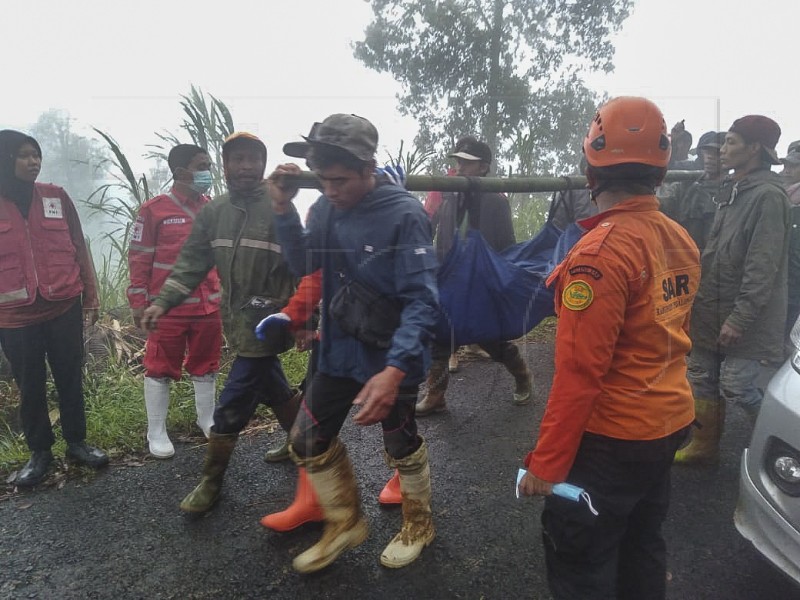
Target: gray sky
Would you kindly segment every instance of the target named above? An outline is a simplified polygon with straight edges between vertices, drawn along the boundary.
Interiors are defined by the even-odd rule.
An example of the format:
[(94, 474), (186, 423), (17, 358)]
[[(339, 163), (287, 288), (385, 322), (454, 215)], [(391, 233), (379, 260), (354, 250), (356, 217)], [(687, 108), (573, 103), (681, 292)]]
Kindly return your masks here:
[[(385, 152), (397, 150), (401, 139), (410, 144), (416, 132), (412, 119), (401, 119), (396, 109), (397, 84), (388, 76), (369, 71), (353, 58), (350, 44), (360, 38), (372, 12), (364, 0), (228, 1), (224, 2), (143, 0), (133, 3), (116, 0), (40, 0), (34, 3), (3, 3), (3, 70), (6, 84), (0, 112), (1, 125), (24, 129), (49, 107), (69, 110), (81, 132), (94, 125), (114, 135), (132, 159), (142, 153), (145, 144), (156, 141), (153, 130), (176, 129), (181, 116), (177, 99), (192, 83), (222, 99), (231, 109), (239, 129), (248, 129), (263, 137), (270, 151), (268, 168), (285, 159), (280, 152), (281, 145), (307, 132), (312, 122), (334, 112), (353, 112), (371, 119), (379, 129)], [(592, 86), (611, 95), (632, 94), (649, 96), (663, 108), (669, 125), (683, 118), (696, 140), (704, 130), (728, 127), (737, 116), (757, 112), (774, 118), (784, 130), (777, 149), (782, 156), (791, 140), (800, 138), (800, 111), (793, 93), (795, 73), (788, 63), (797, 53), (796, 30), (800, 22), (800, 3), (793, 0), (636, 0), (633, 13), (616, 39), (615, 73), (589, 78)]]

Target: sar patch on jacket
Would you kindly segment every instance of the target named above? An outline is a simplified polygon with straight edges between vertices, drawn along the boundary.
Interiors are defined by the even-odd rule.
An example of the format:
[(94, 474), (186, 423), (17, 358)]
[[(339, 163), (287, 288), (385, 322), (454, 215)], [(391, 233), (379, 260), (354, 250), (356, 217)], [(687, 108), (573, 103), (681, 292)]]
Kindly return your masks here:
[(562, 302), (563, 306), (570, 310), (577, 311), (583, 310), (589, 307), (593, 300), (593, 290), (588, 282), (581, 280), (574, 280), (562, 291)]
[(581, 275), (587, 275), (591, 277), (596, 280), (602, 279), (603, 275), (601, 271), (595, 267), (590, 265), (579, 264), (574, 266), (569, 269), (569, 274), (574, 276)]
[(661, 273), (656, 279), (652, 291), (652, 301), (655, 313), (655, 321), (659, 322), (676, 318), (683, 319), (691, 309), (696, 293), (700, 277), (700, 271), (699, 266), (692, 266), (682, 269), (678, 269)]
[(44, 218), (55, 218), (59, 219), (63, 218), (63, 213), (61, 199), (59, 198), (42, 198), (44, 213)]

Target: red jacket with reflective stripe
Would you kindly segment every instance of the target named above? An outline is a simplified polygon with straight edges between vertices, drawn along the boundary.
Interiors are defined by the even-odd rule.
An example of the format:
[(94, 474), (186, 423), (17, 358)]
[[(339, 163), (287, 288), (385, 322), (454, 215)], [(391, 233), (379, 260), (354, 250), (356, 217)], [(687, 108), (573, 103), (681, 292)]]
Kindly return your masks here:
[[(157, 295), (171, 271), (185, 240), (190, 234), (196, 215), (209, 198), (201, 195), (195, 202), (173, 188), (170, 193), (154, 197), (142, 205), (133, 228), (128, 256), (130, 279), (127, 295), (131, 309), (145, 309)], [(170, 311), (170, 316), (194, 316), (210, 314), (219, 310), (220, 300), (220, 283), (215, 267), (184, 302)]]
[(0, 196), (0, 311), (33, 304), (38, 294), (48, 301), (68, 300), (83, 295), (84, 308), (99, 308), (94, 272), (75, 207), (66, 192), (57, 185), (35, 183), (27, 221), (14, 203)]

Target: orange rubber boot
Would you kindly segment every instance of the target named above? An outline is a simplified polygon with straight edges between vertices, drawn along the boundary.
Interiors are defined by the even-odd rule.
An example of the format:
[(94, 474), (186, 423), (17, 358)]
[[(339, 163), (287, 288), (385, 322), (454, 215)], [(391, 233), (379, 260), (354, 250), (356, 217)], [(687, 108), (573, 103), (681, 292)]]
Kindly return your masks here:
[(399, 472), (395, 470), (394, 474), (390, 480), (387, 483), (379, 495), (379, 503), (385, 505), (402, 505), (402, 497), (400, 487)]
[(270, 529), (281, 532), (289, 531), (309, 522), (319, 522), (324, 520), (323, 513), (316, 494), (304, 468), (300, 467), (298, 471), (298, 481), (294, 501), (288, 508), (283, 511), (264, 516), (260, 521), (261, 525)]

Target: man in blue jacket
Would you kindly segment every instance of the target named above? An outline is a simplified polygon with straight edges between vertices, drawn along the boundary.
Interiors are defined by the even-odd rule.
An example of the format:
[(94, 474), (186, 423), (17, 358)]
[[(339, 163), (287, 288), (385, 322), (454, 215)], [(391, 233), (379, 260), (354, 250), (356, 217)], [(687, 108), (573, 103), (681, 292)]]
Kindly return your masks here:
[(297, 189), (289, 176), (301, 172), (297, 164), (282, 164), (267, 178), (279, 237), (285, 259), (297, 276), (323, 269), (323, 313), (318, 367), (292, 429), (291, 453), (296, 463), (306, 469), (324, 512), (325, 526), (321, 541), (294, 559), (294, 569), (306, 574), (326, 567), (344, 551), (365, 541), (368, 533), (351, 464), (338, 434), (353, 403), (360, 407), (353, 421), (363, 426), (382, 423), (387, 465), (399, 471), (404, 520), (403, 527), (381, 554), (382, 565), (395, 569), (412, 563), (435, 536), (430, 507), (431, 489), (426, 443), (417, 433), (415, 406), (417, 389), (430, 363), (429, 338), (437, 317), (436, 263), (429, 221), (420, 202), (405, 190), (374, 173), (378, 134), (371, 122), (355, 115), (335, 114), (314, 125), (304, 142), (286, 143), (283, 153), (304, 159), (319, 178), (323, 193), (310, 210), (304, 231), (292, 201)]

